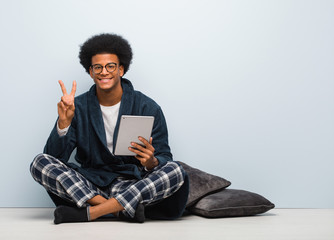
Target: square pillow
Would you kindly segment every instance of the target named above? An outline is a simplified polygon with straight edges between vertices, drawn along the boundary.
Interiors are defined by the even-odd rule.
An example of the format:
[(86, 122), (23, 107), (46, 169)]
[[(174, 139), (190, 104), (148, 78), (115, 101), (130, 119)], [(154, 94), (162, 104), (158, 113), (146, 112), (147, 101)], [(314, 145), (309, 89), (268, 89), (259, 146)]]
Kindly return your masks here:
[(242, 190), (232, 189), (225, 189), (218, 192), (207, 196), (203, 198), (197, 203), (188, 210), (192, 213), (201, 216), (209, 218), (228, 217), (234, 217), (247, 216), (259, 214), (263, 213), (275, 207), (275, 205), (261, 195), (254, 193)]
[(232, 183), (227, 180), (223, 178), (213, 175), (192, 167), (182, 162), (178, 161), (178, 162), (184, 169), (188, 175), (189, 177), (189, 193), (188, 200), (186, 206), (187, 207), (188, 207), (194, 204), (203, 197), (209, 194), (216, 192), (229, 186)]

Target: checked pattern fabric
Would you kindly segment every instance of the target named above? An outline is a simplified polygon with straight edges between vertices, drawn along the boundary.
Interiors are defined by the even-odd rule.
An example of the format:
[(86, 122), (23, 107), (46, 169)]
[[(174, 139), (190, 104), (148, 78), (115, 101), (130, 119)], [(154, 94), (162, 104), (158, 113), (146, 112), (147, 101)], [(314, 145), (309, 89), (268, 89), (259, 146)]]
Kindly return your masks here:
[(38, 154), (31, 164), (30, 169), (33, 178), (48, 191), (68, 201), (73, 202), (79, 207), (85, 207), (87, 201), (97, 195), (100, 195), (107, 199), (114, 198), (125, 208), (124, 213), (131, 217), (134, 217), (138, 203), (142, 203), (148, 205), (158, 202), (170, 196), (180, 188), (184, 182), (185, 172), (176, 162), (169, 162), (163, 166), (156, 167), (154, 171), (148, 172), (144, 178), (140, 180), (134, 179), (125, 179), (121, 177), (116, 179), (108, 188), (100, 189), (75, 170), (69, 167), (59, 160), (47, 154)]

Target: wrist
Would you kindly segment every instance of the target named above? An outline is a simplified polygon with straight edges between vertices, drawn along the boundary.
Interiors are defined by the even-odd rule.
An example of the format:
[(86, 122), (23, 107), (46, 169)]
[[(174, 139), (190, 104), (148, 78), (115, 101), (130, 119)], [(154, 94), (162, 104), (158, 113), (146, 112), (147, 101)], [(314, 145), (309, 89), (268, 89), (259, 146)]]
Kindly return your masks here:
[(59, 119), (58, 122), (58, 128), (61, 130), (69, 127), (71, 123), (70, 121), (63, 120)]
[(146, 170), (150, 171), (151, 170), (158, 166), (159, 164), (159, 162), (157, 158), (155, 156), (154, 158), (151, 166), (147, 167), (146, 166)]

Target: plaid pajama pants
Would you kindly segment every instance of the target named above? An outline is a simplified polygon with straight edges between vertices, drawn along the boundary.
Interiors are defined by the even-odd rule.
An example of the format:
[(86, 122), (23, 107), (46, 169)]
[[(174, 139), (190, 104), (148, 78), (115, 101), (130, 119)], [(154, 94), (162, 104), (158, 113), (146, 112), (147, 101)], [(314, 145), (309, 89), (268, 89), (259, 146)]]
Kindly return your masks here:
[(161, 166), (148, 173), (142, 180), (118, 178), (107, 188), (102, 189), (96, 186), (79, 173), (66, 165), (58, 159), (46, 154), (38, 154), (31, 164), (30, 171), (34, 179), (44, 187), (48, 191), (70, 202), (74, 202), (79, 207), (86, 207), (87, 201), (97, 195), (100, 195), (107, 199), (114, 198), (126, 209), (123, 212), (131, 217), (134, 217), (138, 203), (142, 203), (145, 205), (153, 204), (170, 196), (180, 188), (184, 182), (185, 173), (182, 167), (175, 162), (169, 162), (163, 166)]

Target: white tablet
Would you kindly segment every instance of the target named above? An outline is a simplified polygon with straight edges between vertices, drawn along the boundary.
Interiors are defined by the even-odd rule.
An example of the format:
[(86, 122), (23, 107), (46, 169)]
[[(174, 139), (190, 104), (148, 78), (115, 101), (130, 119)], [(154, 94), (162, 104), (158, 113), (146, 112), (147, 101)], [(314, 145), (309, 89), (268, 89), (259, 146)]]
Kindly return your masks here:
[(142, 145), (143, 143), (138, 139), (139, 135), (149, 141), (152, 131), (154, 120), (154, 116), (140, 116), (126, 115), (122, 115), (120, 120), (120, 124), (118, 132), (114, 154), (120, 156), (135, 156), (136, 154), (132, 152), (127, 148), (131, 146), (131, 142), (135, 142)]

